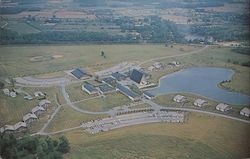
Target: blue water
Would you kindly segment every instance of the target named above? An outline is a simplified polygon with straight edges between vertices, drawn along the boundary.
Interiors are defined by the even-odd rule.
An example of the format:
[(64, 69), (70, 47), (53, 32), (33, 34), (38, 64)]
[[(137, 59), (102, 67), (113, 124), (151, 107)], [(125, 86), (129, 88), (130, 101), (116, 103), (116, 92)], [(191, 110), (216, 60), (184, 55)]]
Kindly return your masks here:
[(218, 84), (224, 80), (230, 80), (235, 72), (230, 69), (211, 67), (195, 67), (193, 68), (183, 69), (183, 70), (167, 75), (161, 78), (159, 86), (147, 91), (156, 96), (159, 95), (171, 93), (190, 93), (199, 95), (204, 96), (211, 99), (229, 104), (236, 105), (250, 105), (250, 96), (243, 94), (226, 90), (218, 87)]

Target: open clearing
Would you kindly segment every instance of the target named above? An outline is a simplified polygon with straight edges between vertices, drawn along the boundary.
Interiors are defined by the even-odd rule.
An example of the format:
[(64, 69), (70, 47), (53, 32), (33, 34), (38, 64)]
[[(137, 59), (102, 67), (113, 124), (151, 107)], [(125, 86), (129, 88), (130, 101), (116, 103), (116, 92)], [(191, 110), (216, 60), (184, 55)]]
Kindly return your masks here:
[(92, 111), (97, 112), (102, 111), (106, 111), (113, 108), (114, 107), (121, 106), (130, 103), (130, 99), (123, 95), (124, 94), (118, 93), (109, 93), (111, 94), (107, 94), (105, 97), (95, 98), (97, 99), (92, 99), (80, 102), (76, 104), (78, 107), (84, 110)]
[(68, 159), (72, 158), (79, 159), (83, 156), (87, 159), (92, 158), (124, 158), (124, 156), (127, 158), (186, 158), (200, 158), (209, 159), (213, 158), (217, 159), (230, 158), (234, 159), (236, 158), (249, 157), (250, 140), (248, 136), (250, 132), (250, 128), (249, 124), (245, 124), (217, 117), (210, 117), (206, 115), (196, 113), (192, 113), (189, 118), (188, 122), (184, 124), (173, 124), (165, 123), (140, 125), (124, 128), (102, 133), (97, 135), (90, 135), (79, 129), (71, 132), (65, 133), (71, 144), (71, 153), (64, 156)]
[[(90, 67), (95, 71), (104, 69), (118, 63), (126, 61), (142, 61), (157, 57), (180, 54), (186, 53), (185, 48), (189, 50), (197, 50), (201, 47), (187, 46), (181, 45), (184, 49), (184, 51), (175, 48), (166, 47), (163, 45), (129, 45), (123, 44), (125, 45), (63, 45), (65, 46), (60, 45), (28, 46), (0, 46), (1, 54), (0, 63), (2, 64), (1, 69), (6, 71), (4, 72), (0, 72), (2, 76), (21, 76), (34, 75), (57, 71), (66, 70), (71, 69), (77, 67)], [(50, 58), (50, 60), (42, 60), (39, 62), (33, 62), (29, 59), (38, 56), (47, 57), (51, 57), (59, 53), (64, 58)], [(106, 59), (100, 56), (101, 51), (105, 51)], [(180, 47), (178, 44), (176, 48)], [(20, 54), (23, 56), (16, 56)], [(14, 67), (18, 65), (18, 68)]]

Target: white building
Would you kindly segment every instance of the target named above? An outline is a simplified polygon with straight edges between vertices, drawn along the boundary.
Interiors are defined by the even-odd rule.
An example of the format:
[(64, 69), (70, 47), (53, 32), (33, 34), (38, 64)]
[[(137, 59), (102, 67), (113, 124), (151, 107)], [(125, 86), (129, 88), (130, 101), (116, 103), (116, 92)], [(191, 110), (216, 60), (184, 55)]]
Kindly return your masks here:
[(33, 99), (33, 97), (29, 95), (25, 96), (24, 95), (24, 99), (31, 100)]
[(184, 102), (188, 99), (187, 98), (181, 95), (176, 95), (173, 99), (174, 101), (179, 103)]
[(17, 96), (16, 92), (10, 92), (10, 96), (14, 98)]
[(21, 132), (27, 130), (27, 124), (24, 122), (19, 122), (15, 124), (14, 127), (15, 131), (17, 132)]
[(201, 107), (207, 104), (207, 101), (202, 99), (197, 99), (194, 101), (194, 105), (200, 107)]
[(32, 113), (29, 113), (24, 116), (23, 117), (23, 121), (27, 124), (31, 123), (32, 122), (37, 120), (38, 119), (36, 115)]
[(0, 129), (0, 133), (3, 133), (4, 131), (4, 127), (1, 127)]
[(250, 116), (250, 109), (246, 107), (244, 108), (240, 111), (240, 115), (242, 115), (248, 117)]
[(44, 96), (46, 95), (40, 91), (36, 91), (34, 94), (35, 97), (39, 97)]
[(37, 106), (35, 107), (30, 111), (37, 116), (41, 115), (45, 110), (43, 107)]
[(233, 108), (229, 107), (229, 105), (222, 103), (221, 103), (216, 106), (216, 110), (224, 112), (229, 110)]
[(92, 85), (87, 83), (83, 85), (82, 86), (82, 90), (85, 91), (89, 94), (98, 94), (99, 91)]
[(10, 93), (9, 89), (5, 88), (6, 89), (3, 89), (4, 94), (8, 96), (10, 95)]
[(5, 125), (4, 128), (4, 133), (13, 133), (15, 129), (14, 126), (10, 125)]
[(50, 107), (51, 102), (49, 100), (43, 99), (45, 100), (41, 100), (38, 105), (41, 107), (43, 107), (45, 110), (49, 105)]

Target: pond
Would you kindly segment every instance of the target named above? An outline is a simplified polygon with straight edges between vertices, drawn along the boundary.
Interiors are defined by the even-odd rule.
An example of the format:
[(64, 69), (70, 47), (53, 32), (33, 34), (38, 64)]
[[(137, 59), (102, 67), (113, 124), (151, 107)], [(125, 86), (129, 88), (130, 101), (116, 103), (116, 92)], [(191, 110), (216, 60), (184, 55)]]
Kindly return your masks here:
[(159, 86), (147, 91), (156, 96), (171, 93), (189, 93), (196, 94), (202, 96), (221, 102), (234, 105), (250, 105), (250, 96), (243, 94), (223, 89), (218, 87), (218, 84), (223, 81), (231, 79), (234, 71), (230, 69), (211, 67), (195, 67), (191, 68), (188, 68), (165, 76), (160, 79)]

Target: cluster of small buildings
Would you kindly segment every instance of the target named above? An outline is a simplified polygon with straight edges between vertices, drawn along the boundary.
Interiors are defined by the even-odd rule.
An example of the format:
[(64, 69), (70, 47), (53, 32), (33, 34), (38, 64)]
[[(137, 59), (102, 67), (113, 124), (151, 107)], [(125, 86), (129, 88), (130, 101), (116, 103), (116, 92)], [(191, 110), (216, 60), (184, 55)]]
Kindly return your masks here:
[(10, 89), (5, 88), (4, 90), (3, 88), (3, 93), (7, 96), (9, 96), (15, 98), (17, 95), (18, 94), (14, 91), (8, 90)]
[(155, 62), (155, 63), (148, 67), (147, 70), (150, 71), (156, 71), (164, 69), (164, 68), (163, 64), (159, 62)]
[(44, 99), (39, 102), (38, 106), (34, 107), (31, 111), (31, 112), (23, 116), (23, 117), (22, 121), (17, 123), (14, 125), (6, 125), (0, 128), (0, 133), (14, 133), (22, 132), (26, 131), (31, 124), (32, 122), (37, 121), (41, 114), (45, 112), (50, 105), (52, 103), (48, 100)]
[[(118, 72), (112, 73), (110, 77), (103, 78), (102, 81), (103, 85), (97, 86), (92, 85), (88, 83), (83, 84), (81, 89), (89, 94), (104, 94), (115, 91), (115, 90), (120, 92), (126, 96), (133, 101), (139, 101), (140, 99), (140, 95), (136, 93), (129, 88), (124, 84), (122, 84), (122, 81), (129, 79), (131, 81), (138, 84), (145, 83), (144, 74), (144, 73), (136, 69), (133, 69), (129, 77), (128, 75)], [(154, 97), (151, 95), (150, 95), (151, 96), (150, 98)]]
[[(219, 111), (224, 112), (228, 111), (232, 109), (233, 108), (228, 105), (229, 104), (222, 103), (220, 103), (214, 108)], [(173, 99), (173, 101), (177, 102), (178, 103), (182, 103), (188, 100), (187, 99), (185, 96), (180, 95), (176, 95)], [(206, 105), (209, 103), (205, 100), (201, 99), (196, 99), (193, 104), (196, 106), (201, 107)], [(250, 117), (250, 109), (246, 107), (244, 108), (240, 111), (240, 115), (247, 116), (245, 117)]]

